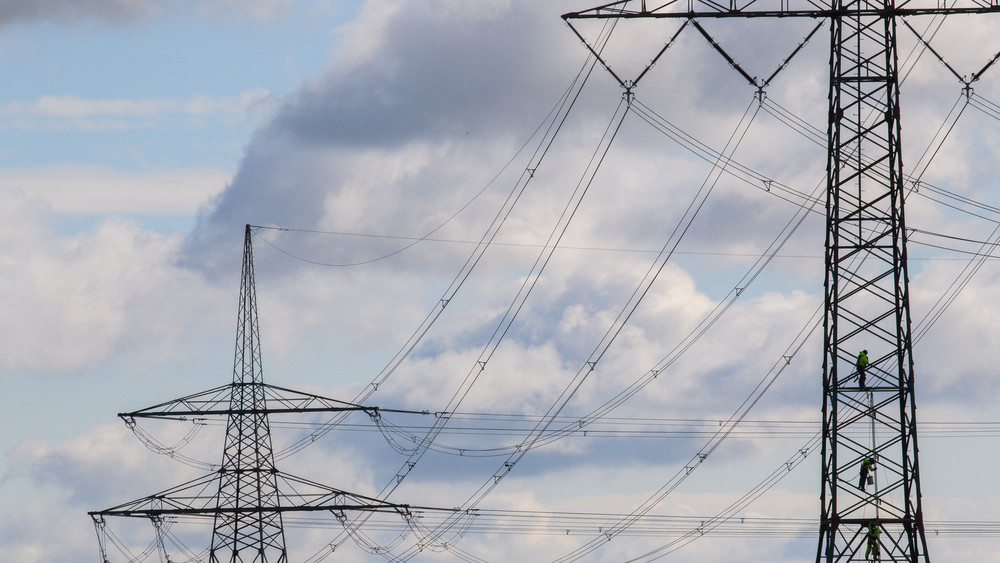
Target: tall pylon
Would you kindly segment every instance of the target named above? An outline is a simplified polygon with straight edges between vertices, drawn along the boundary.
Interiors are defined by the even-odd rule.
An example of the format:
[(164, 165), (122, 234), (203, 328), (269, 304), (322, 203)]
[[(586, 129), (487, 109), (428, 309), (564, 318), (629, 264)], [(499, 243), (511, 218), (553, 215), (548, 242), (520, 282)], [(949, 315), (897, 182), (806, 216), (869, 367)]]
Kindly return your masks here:
[[(689, 0), (685, 2), (659, 2), (651, 9), (645, 1), (622, 0), (562, 16), (567, 23), (589, 19), (677, 19), (692, 24), (761, 95), (774, 75), (762, 82), (752, 77), (698, 24), (699, 20), (743, 18), (809, 18), (829, 21), (831, 35), (826, 212), (821, 510), (817, 562), (880, 561), (928, 561), (920, 488), (904, 210), (904, 171), (902, 162), (896, 22), (914, 16), (1000, 12), (998, 2), (956, 1), (831, 0), (828, 5), (811, 0)], [(865, 461), (874, 464), (872, 485), (856, 481)], [(624, 80), (611, 71), (629, 96), (652, 63), (634, 80)], [(865, 349), (870, 357), (863, 382), (857, 356)], [(653, 62), (673, 43), (686, 24), (670, 38)], [(592, 53), (600, 58), (600, 50), (583, 40)]]
[[(210, 562), (243, 560), (241, 554), (249, 552), (252, 558), (247, 561), (288, 563), (281, 513), (275, 509), (279, 507), (277, 480), (262, 374), (259, 330), (253, 267), (251, 228), (247, 224), (245, 234), (233, 379), (222, 464), (219, 470), (217, 505), (220, 509), (215, 515), (209, 558)], [(245, 507), (256, 509), (246, 512), (240, 510)]]
[(281, 413), (363, 411), (376, 420), (382, 412), (428, 413), (362, 406), (266, 384), (263, 380), (252, 252), (252, 225), (246, 225), (234, 366), (232, 383), (155, 405), (142, 410), (118, 414), (133, 430), (139, 418), (174, 419), (224, 415), (227, 420), (222, 462), (206, 475), (158, 493), (104, 510), (90, 512), (97, 530), (102, 561), (108, 561), (106, 516), (148, 518), (162, 543), (162, 519), (180, 515), (211, 519), (213, 525), (209, 553), (209, 563), (288, 563), (283, 522), (284, 513), (328, 511), (343, 519), (345, 511), (392, 512), (409, 519), (410, 507), (340, 490), (281, 472), (276, 466), (270, 431), (269, 415)]

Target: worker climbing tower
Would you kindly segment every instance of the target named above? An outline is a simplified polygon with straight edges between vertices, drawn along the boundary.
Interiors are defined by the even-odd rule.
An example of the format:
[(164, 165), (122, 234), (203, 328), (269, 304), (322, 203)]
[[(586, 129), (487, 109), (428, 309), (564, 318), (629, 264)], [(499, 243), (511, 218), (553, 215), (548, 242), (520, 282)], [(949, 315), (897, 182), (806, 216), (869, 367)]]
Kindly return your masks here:
[[(762, 96), (767, 83), (751, 77), (698, 22), (702, 20), (729, 18), (810, 18), (828, 21), (831, 39), (829, 90), (826, 222), (821, 509), (817, 561), (928, 561), (920, 488), (904, 210), (904, 171), (902, 162), (896, 22), (915, 16), (1000, 12), (1000, 3), (964, 0), (948, 4), (934, 1), (832, 0), (827, 4), (809, 0), (732, 0), (722, 3), (706, 0), (652, 3), (626, 0), (563, 15), (567, 22), (590, 19), (675, 19), (692, 24)], [(872, 485), (859, 486), (857, 479), (866, 458), (873, 462)], [(867, 379), (861, 386), (856, 359), (862, 350), (868, 350)], [(629, 95), (638, 81), (618, 80)], [(590, 51), (600, 58), (600, 49), (588, 43)]]
[(226, 433), (221, 464), (206, 475), (164, 491), (104, 510), (90, 512), (97, 530), (102, 561), (109, 562), (106, 517), (119, 516), (149, 519), (155, 529), (160, 551), (166, 556), (163, 529), (165, 519), (180, 516), (205, 518), (213, 523), (208, 559), (210, 563), (285, 563), (289, 562), (283, 523), (283, 514), (301, 512), (330, 512), (342, 519), (346, 511), (394, 512), (408, 519), (409, 507), (343, 491), (279, 471), (276, 466), (270, 431), (269, 417), (274, 414), (361, 411), (376, 419), (383, 412), (411, 412), (367, 407), (269, 385), (263, 381), (253, 265), (251, 225), (247, 225), (245, 233), (234, 366), (232, 383), (132, 412), (119, 414), (134, 431), (139, 418), (186, 420), (214, 416), (226, 417)]

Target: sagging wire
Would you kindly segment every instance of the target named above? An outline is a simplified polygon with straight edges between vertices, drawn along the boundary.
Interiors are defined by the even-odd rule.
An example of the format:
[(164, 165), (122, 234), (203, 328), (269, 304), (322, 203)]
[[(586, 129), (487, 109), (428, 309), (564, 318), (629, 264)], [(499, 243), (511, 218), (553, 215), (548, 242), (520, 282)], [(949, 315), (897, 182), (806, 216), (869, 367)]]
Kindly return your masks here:
[[(173, 563), (177, 563), (202, 562), (207, 560), (210, 550), (206, 549), (196, 553), (186, 546), (172, 530), (172, 525), (163, 526), (163, 535), (170, 540), (171, 544), (188, 558), (184, 561), (169, 560)], [(170, 519), (172, 523), (175, 519)]]
[[(754, 105), (753, 101), (747, 108), (740, 122), (732, 133), (724, 151), (725, 158), (715, 164), (665, 244), (660, 254), (651, 266), (624, 307), (587, 360), (550, 408), (543, 419), (525, 438), (516, 452), (512, 453), (485, 483), (462, 504), (462, 509), (472, 509), (495, 489), (502, 480), (531, 449), (533, 445), (544, 437), (551, 425), (596, 367), (600, 360), (610, 347), (667, 264), (672, 253), (685, 235), (721, 176), (720, 168), (724, 168), (751, 126), (757, 111), (751, 111)], [(446, 532), (455, 522), (447, 521), (434, 530), (436, 538)], [(408, 558), (415, 554), (412, 549), (401, 557)]]
[[(282, 232), (308, 233), (326, 235), (353, 236), (360, 236), (355, 234), (342, 232), (270, 226), (255, 226), (255, 233), (259, 239), (276, 250), (297, 260), (316, 265), (328, 267), (351, 267), (365, 265), (384, 260), (407, 250), (419, 243), (430, 240), (433, 235), (451, 222), (469, 207), (485, 193), (515, 161), (528, 146), (532, 139), (536, 137), (546, 124), (552, 122), (554, 114), (559, 110), (566, 94), (564, 94), (523, 143), (511, 157), (489, 181), (471, 198), (445, 220), (419, 237), (406, 237), (410, 242), (395, 250), (383, 255), (373, 258), (350, 263), (327, 263), (301, 257), (279, 247), (259, 234), (260, 229), (270, 229)], [(405, 238), (403, 237), (377, 237), (381, 238)]]
[[(457, 409), (485, 370), (488, 363), (523, 307), (565, 233), (601, 167), (628, 113), (629, 107), (622, 100), (619, 104), (583, 175), (578, 182), (557, 223), (554, 227), (545, 246), (545, 250), (537, 257), (530, 273), (525, 277), (517, 294), (502, 317), (491, 337), (459, 388), (452, 396), (443, 412), (449, 412)], [(405, 461), (393, 479), (379, 493), (379, 498), (385, 498), (396, 489), (429, 449), (422, 446)], [(448, 421), (448, 417), (440, 417), (424, 439), (424, 444), (432, 443)], [(413, 555), (412, 548), (409, 555), (402, 555), (403, 561)]]
[(192, 419), (192, 429), (173, 445), (165, 445), (141, 427), (134, 417), (128, 417), (124, 420), (126, 425), (143, 445), (155, 453), (169, 457), (189, 466), (214, 471), (220, 467), (216, 464), (206, 462), (181, 454), (180, 450), (194, 439), (206, 425), (204, 419)]
[[(751, 285), (784, 246), (820, 200), (814, 196), (809, 196), (810, 206), (801, 205), (799, 210), (789, 221), (768, 248), (730, 292), (726, 299), (720, 302), (670, 354), (650, 370), (640, 380), (593, 412), (543, 436), (539, 436), (528, 447), (524, 443), (496, 448), (474, 450), (470, 448), (451, 448), (449, 452), (461, 455), (482, 455), (484, 451), (488, 455), (501, 455), (505, 453), (514, 453), (548, 444), (580, 431), (590, 424), (604, 416), (622, 404), (659, 376), (716, 323), (747, 287)], [(823, 185), (820, 181), (813, 193), (820, 191)], [(720, 152), (719, 160), (724, 158)], [(446, 449), (442, 446), (438, 451)], [(732, 162), (730, 157), (726, 162)]]
[[(362, 402), (372, 395), (394, 372), (420, 341), (440, 315), (444, 308), (465, 281), (499, 231), (500, 227), (513, 208), (513, 205), (500, 210), (493, 224), (484, 236), (481, 243), (469, 258), (440, 301), (440, 306), (429, 313), (424, 322), (366, 390), (359, 395), (354, 402)], [(596, 66), (596, 59), (589, 55), (561, 101), (562, 115), (550, 124), (549, 133), (535, 152), (535, 165), (525, 170), (528, 176), (524, 183), (525, 188), (550, 149), (582, 91), (584, 85)], [(387, 494), (399, 486), (415, 465), (417, 460), (428, 450), (424, 449), (414, 454), (419, 458), (407, 460), (390, 483), (383, 488), (379, 498), (386, 498)], [(331, 549), (323, 551), (310, 558), (309, 563), (321, 561), (336, 549), (336, 545), (342, 540), (339, 536), (328, 544)], [(285, 451), (292, 453), (294, 448), (302, 449), (316, 440), (316, 432)], [(606, 24), (602, 33), (605, 45), (615, 26)], [(323, 434), (331, 429), (343, 418), (331, 420), (331, 424), (323, 430)], [(367, 517), (362, 516), (355, 520), (363, 524)], [(514, 204), (524, 189), (514, 199)], [(609, 143), (605, 150), (611, 148)]]
[(700, 526), (689, 530), (678, 538), (666, 544), (637, 557), (629, 560), (625, 563), (633, 563), (639, 561), (652, 561), (663, 557), (684, 547), (694, 541), (736, 518), (738, 513), (744, 510), (781, 481), (803, 462), (815, 451), (820, 444), (820, 433), (816, 433), (805, 445), (797, 451), (787, 460), (745, 494), (715, 515), (702, 521)]
[[(449, 552), (470, 563), (489, 563), (484, 560), (457, 548), (457, 543), (467, 535), (475, 523), (477, 516), (474, 511), (460, 511), (459, 522), (463, 522), (457, 529), (451, 532), (448, 539), (438, 539), (434, 542), (420, 543), (420, 550), (426, 549), (438, 552)], [(413, 519), (410, 524), (415, 535), (426, 537), (432, 534), (432, 530)], [(406, 560), (399, 558), (394, 558), (393, 562)]]
[[(400, 534), (389, 543), (380, 543), (376, 542), (370, 538), (361, 530), (359, 526), (353, 524), (343, 511), (339, 511), (334, 514), (343, 529), (343, 530), (353, 541), (358, 547), (370, 554), (375, 555), (382, 555), (390, 552), (404, 542), (411, 532), (408, 525), (404, 526)], [(411, 518), (403, 518), (408, 524)]]
[[(487, 250), (493, 243), (497, 235), (545, 159), (583, 90), (596, 65), (596, 61), (592, 57), (588, 57), (557, 103), (558, 110), (549, 123), (546, 131), (530, 159), (532, 163), (525, 170), (477, 244), (435, 306), (426, 316), (402, 346), (362, 392), (357, 395), (353, 402), (363, 403), (388, 380), (422, 340), (463, 286)], [(343, 415), (331, 419), (329, 424), (275, 454), (276, 460), (283, 459), (300, 451), (330, 431), (343, 419)]]
[[(602, 439), (631, 438), (649, 440), (671, 439), (684, 440), (713, 436), (726, 422), (725, 418), (706, 419), (603, 417), (587, 425), (581, 425), (579, 416), (560, 416), (557, 423), (577, 426), (573, 438)], [(441, 434), (469, 436), (523, 436), (527, 430), (522, 424), (537, 424), (543, 415), (462, 412), (450, 414), (453, 421)], [(783, 439), (793, 437), (810, 437), (819, 425), (819, 421), (745, 419), (731, 436), (747, 439)], [(1000, 438), (1000, 421), (961, 422), (920, 420), (921, 438)], [(399, 435), (392, 440), (414, 442), (420, 439), (416, 432), (425, 431), (430, 427), (392, 424), (381, 430), (375, 425), (353, 425), (341, 426), (343, 431), (366, 432), (388, 432)], [(271, 427), (300, 427), (310, 423), (272, 423)], [(481, 424), (456, 426), (456, 421), (476, 421)], [(477, 448), (454, 448), (475, 454)], [(848, 430), (844, 435), (852, 435)]]
[(98, 535), (104, 561), (109, 561), (107, 556), (106, 547), (108, 543), (117, 549), (119, 553), (125, 557), (127, 563), (141, 563), (157, 552), (158, 548), (157, 540), (155, 539), (141, 552), (137, 555), (133, 554), (123, 540), (114, 533), (113, 528), (107, 527), (103, 517), (95, 518), (95, 525), (100, 521)]

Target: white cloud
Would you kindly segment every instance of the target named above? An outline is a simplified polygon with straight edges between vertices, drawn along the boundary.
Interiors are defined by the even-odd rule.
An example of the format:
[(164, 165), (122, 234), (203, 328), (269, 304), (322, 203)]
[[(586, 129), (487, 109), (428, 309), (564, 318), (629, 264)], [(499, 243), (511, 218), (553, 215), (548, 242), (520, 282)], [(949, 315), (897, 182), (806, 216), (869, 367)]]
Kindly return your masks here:
[(9, 169), (4, 170), (0, 188), (7, 190), (18, 190), (45, 201), (55, 213), (71, 215), (110, 215), (190, 216), (204, 203), (223, 190), (230, 176), (227, 171), (206, 169), (172, 169), (149, 172), (130, 172), (97, 165), (75, 165), (65, 164), (45, 167)]
[(72, 95), (46, 96), (32, 102), (11, 102), (0, 109), (0, 127), (10, 129), (33, 130), (80, 130), (91, 131), (162, 127), (167, 119), (186, 117), (193, 119), (201, 119), (209, 117), (236, 118), (244, 122), (255, 122), (268, 116), (273, 110), (273, 98), (269, 92), (256, 88), (236, 96), (195, 96), (189, 99), (168, 98), (120, 99), (87, 99)]
[[(136, 224), (110, 220), (89, 231), (66, 237), (56, 236), (48, 227), (52, 217), (50, 209), (38, 199), (25, 197), (22, 193), (8, 190), (0, 198), (0, 211), (4, 224), (0, 237), (6, 249), (0, 267), (7, 282), (1, 298), (3, 307), (8, 313), (0, 326), (0, 363), (10, 370), (49, 373), (70, 373), (107, 358), (121, 349), (165, 339), (150, 349), (159, 349), (178, 336), (189, 321), (179, 319), (197, 310), (208, 294), (196, 275), (173, 267), (180, 238), (143, 232)], [(184, 306), (161, 308), (157, 295), (171, 295), (171, 301)]]

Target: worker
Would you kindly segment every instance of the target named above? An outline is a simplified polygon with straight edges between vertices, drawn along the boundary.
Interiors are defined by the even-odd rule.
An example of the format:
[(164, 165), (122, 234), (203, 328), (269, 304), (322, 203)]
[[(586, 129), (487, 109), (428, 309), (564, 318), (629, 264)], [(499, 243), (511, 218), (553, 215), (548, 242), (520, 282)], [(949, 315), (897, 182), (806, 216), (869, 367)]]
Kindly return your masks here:
[(880, 561), (878, 537), (881, 533), (881, 531), (874, 521), (869, 523), (867, 535), (867, 542), (866, 557), (868, 561), (875, 562)]
[(856, 366), (859, 377), (859, 385), (861, 389), (865, 390), (866, 373), (866, 369), (869, 362), (867, 354), (867, 350), (863, 350), (858, 354)]
[(861, 462), (860, 475), (860, 479), (858, 487), (863, 491), (865, 490), (865, 486), (869, 477), (869, 472), (875, 468), (875, 464), (873, 460), (867, 457)]

